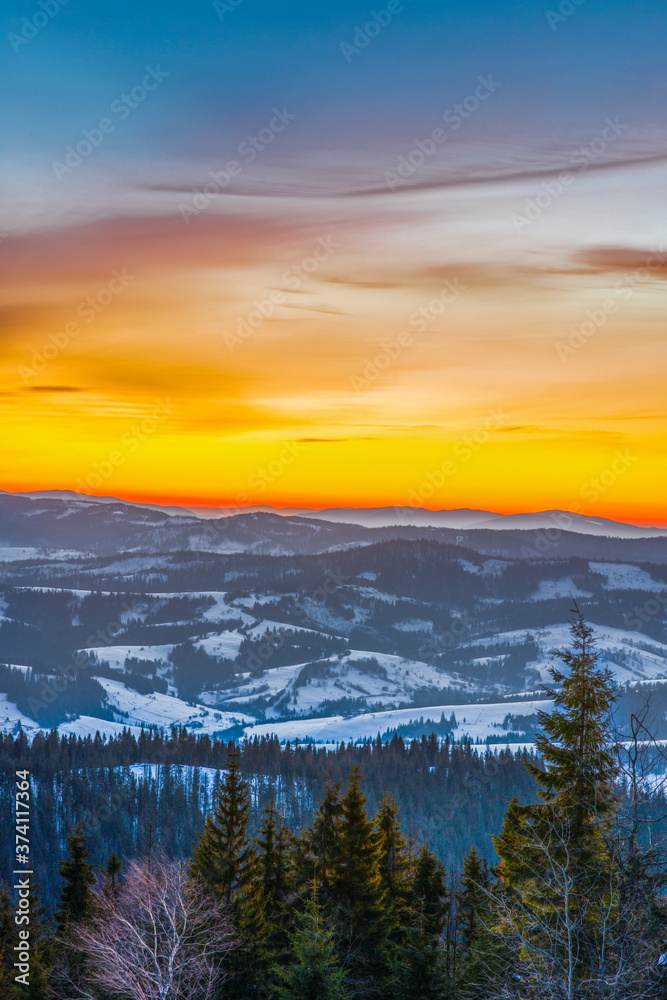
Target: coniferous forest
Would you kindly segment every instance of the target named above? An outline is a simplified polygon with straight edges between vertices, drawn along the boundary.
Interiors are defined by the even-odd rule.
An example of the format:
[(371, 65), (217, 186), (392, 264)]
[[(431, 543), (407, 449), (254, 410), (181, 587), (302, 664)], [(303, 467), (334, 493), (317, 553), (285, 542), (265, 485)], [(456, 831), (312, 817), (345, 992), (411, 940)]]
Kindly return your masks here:
[(495, 752), (433, 735), (405, 743), (401, 737), (328, 751), (308, 744), (280, 746), (276, 739), (223, 743), (175, 729), (169, 738), (156, 731), (110, 739), (5, 736), (0, 744), (5, 800), (20, 775), (31, 774), (33, 867), (28, 897), (30, 975), (17, 983), (16, 956), (25, 956), (24, 925), (15, 923), (16, 899), (9, 888), (16, 876), (8, 869), (0, 896), (0, 996), (92, 1000), (247, 1000), (339, 1000), (356, 997), (419, 1000), (655, 998), (667, 996), (667, 861), (664, 824), (665, 800), (655, 774), (647, 775), (646, 751), (652, 744), (639, 707), (621, 744), (612, 722), (617, 693), (608, 670), (598, 662), (592, 629), (578, 616), (572, 624), (572, 644), (553, 673), (554, 713), (540, 715), (534, 753)]

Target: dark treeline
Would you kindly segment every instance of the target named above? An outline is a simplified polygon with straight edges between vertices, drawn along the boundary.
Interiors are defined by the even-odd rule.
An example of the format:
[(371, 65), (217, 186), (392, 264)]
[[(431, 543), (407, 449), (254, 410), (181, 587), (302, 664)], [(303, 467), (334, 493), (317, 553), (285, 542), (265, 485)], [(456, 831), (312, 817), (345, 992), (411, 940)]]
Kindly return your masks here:
[[(33, 786), (34, 863), (42, 889), (43, 902), (51, 913), (57, 900), (59, 880), (53, 853), (64, 850), (66, 834), (78, 821), (83, 824), (94, 862), (101, 865), (112, 852), (125, 857), (141, 855), (154, 843), (176, 858), (187, 855), (215, 796), (215, 782), (205, 781), (200, 768), (226, 769), (237, 744), (174, 728), (170, 734), (146, 729), (137, 738), (127, 730), (114, 738), (60, 736), (53, 730), (48, 736), (0, 735), (0, 777), (2, 798), (9, 801), (15, 770), (29, 769)], [(279, 798), (289, 827), (296, 830), (311, 821), (329, 781), (345, 783), (355, 766), (364, 774), (363, 787), (373, 811), (387, 792), (398, 802), (404, 834), (416, 842), (427, 841), (447, 869), (458, 869), (473, 843), (489, 860), (495, 856), (492, 840), (513, 795), (525, 803), (535, 799), (535, 784), (524, 765), (526, 760), (538, 761), (534, 755), (441, 740), (434, 734), (407, 743), (399, 736), (358, 746), (342, 744), (333, 751), (307, 743), (280, 745), (275, 737), (241, 741), (239, 747), (241, 772), (253, 783), (254, 798), (249, 827), (254, 831), (271, 796)], [(9, 843), (12, 818), (7, 809), (0, 817), (0, 836)], [(160, 772), (129, 772), (132, 764), (161, 764)], [(0, 878), (8, 878), (9, 858), (0, 857)]]

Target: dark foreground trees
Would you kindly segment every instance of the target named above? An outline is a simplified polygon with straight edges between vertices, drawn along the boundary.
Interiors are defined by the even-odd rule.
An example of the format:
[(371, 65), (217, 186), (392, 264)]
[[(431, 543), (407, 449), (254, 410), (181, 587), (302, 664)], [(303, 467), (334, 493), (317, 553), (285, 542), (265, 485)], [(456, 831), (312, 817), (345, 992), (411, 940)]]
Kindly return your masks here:
[[(513, 799), (496, 842), (498, 861), (492, 868), (473, 847), (460, 873), (446, 871), (431, 849), (410, 837), (390, 796), (381, 800), (375, 816), (369, 815), (360, 770), (353, 767), (346, 785), (330, 781), (311, 825), (294, 834), (272, 800), (254, 837), (249, 832), (253, 795), (234, 751), (212, 810), (187, 866), (155, 856), (121, 865), (114, 854), (95, 883), (81, 830), (71, 835), (58, 914), (57, 976), (51, 976), (52, 1000), (304, 1000), (658, 1000), (667, 996), (667, 909), (667, 866), (651, 820), (652, 778), (640, 761), (648, 737), (644, 718), (634, 715), (629, 740), (621, 747), (611, 721), (616, 693), (609, 673), (597, 658), (591, 629), (578, 614), (572, 625), (572, 648), (563, 654), (564, 668), (553, 671), (554, 712), (540, 716), (539, 756), (525, 761), (540, 794), (538, 803), (523, 805)], [(0, 894), (0, 985), (10, 983), (12, 930), (6, 895)], [(439, 749), (429, 744), (424, 752), (424, 768)]]
[(628, 837), (620, 818), (619, 749), (612, 726), (612, 706), (617, 694), (609, 671), (598, 663), (592, 630), (579, 614), (572, 623), (572, 649), (561, 654), (568, 671), (553, 670), (555, 711), (539, 716), (544, 733), (535, 739), (544, 766), (527, 765), (538, 783), (540, 803), (524, 807), (513, 801), (495, 846), (500, 858), (493, 884), (484, 891), (489, 904), (484, 919), (487, 973), (494, 977), (501, 996), (572, 1000), (610, 996), (618, 1000), (663, 995), (667, 985), (658, 962), (663, 937), (667, 935), (667, 909), (663, 900), (664, 872), (652, 849), (641, 850), (637, 836)]

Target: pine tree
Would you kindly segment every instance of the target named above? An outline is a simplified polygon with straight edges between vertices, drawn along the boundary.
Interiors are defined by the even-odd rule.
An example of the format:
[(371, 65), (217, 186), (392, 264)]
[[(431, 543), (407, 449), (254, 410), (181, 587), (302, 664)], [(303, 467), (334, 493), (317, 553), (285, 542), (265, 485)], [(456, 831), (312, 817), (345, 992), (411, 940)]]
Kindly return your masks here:
[[(490, 877), (488, 865), (473, 846), (464, 861), (464, 866), (459, 889), (456, 894), (456, 952), (452, 970), (458, 996), (472, 1000), (488, 996), (489, 982), (497, 982), (509, 960), (502, 960), (502, 940), (496, 937), (490, 928), (491, 923), (492, 899), (490, 893)], [(510, 807), (510, 811), (519, 804), (515, 801)]]
[(87, 848), (82, 826), (79, 822), (73, 829), (67, 839), (69, 859), (60, 863), (60, 872), (63, 882), (60, 898), (59, 906), (56, 912), (57, 932), (60, 936), (66, 935), (71, 926), (86, 921), (92, 914), (93, 900), (92, 887), (95, 882), (94, 868), (89, 862), (90, 855)]
[(616, 802), (613, 781), (617, 768), (609, 713), (616, 695), (609, 670), (598, 666), (592, 630), (576, 608), (576, 619), (571, 623), (572, 649), (560, 654), (569, 671), (551, 670), (557, 690), (551, 691), (555, 711), (538, 716), (544, 732), (535, 742), (545, 764), (542, 768), (528, 761), (526, 766), (538, 783), (539, 805), (522, 807), (512, 802), (502, 832), (495, 842), (499, 857), (497, 903), (499, 926), (508, 941), (514, 941), (514, 969), (509, 973), (515, 981), (530, 985), (537, 997), (557, 989), (570, 1000), (578, 995), (583, 983), (591, 983), (602, 974), (600, 965), (610, 958), (609, 941), (615, 917), (615, 877), (608, 837)]
[[(11, 895), (6, 886), (0, 883), (0, 997), (4, 1000), (45, 1000), (52, 995), (49, 985), (50, 951), (47, 929), (44, 917), (44, 909), (40, 902), (36, 886), (31, 884), (29, 898), (29, 923), (15, 924), (15, 908), (12, 904)], [(28, 981), (15, 982), (19, 970), (13, 965), (17, 960), (16, 947), (25, 942), (19, 936), (19, 929), (29, 931), (29, 963)]]
[(380, 803), (375, 820), (375, 824), (378, 834), (379, 870), (381, 883), (386, 895), (387, 906), (391, 913), (394, 929), (399, 929), (405, 924), (410, 906), (411, 879), (413, 871), (413, 862), (408, 851), (407, 843), (400, 826), (398, 807), (392, 797), (385, 793)]
[(119, 889), (119, 874), (122, 867), (122, 863), (114, 851), (108, 859), (104, 874), (103, 887), (103, 891), (110, 896), (117, 897)]
[(441, 944), (441, 939), (448, 911), (447, 888), (444, 870), (440, 862), (427, 847), (423, 846), (416, 860), (411, 885), (411, 910), (406, 927), (406, 941), (398, 951), (394, 965), (391, 987), (387, 994), (399, 1000), (442, 1000), (447, 984), (445, 957)]
[(457, 920), (460, 949), (459, 958), (465, 960), (470, 954), (475, 941), (483, 927), (483, 914), (488, 913), (489, 905), (487, 887), (489, 880), (488, 867), (479, 854), (474, 845), (464, 860), (461, 889), (458, 895), (458, 907)]
[(229, 906), (240, 938), (239, 945), (228, 958), (227, 965), (230, 978), (226, 988), (229, 1000), (243, 1000), (250, 995), (256, 995), (264, 971), (262, 963), (258, 961), (258, 937), (261, 933), (261, 915), (253, 906), (252, 884), (255, 855), (248, 834), (248, 824), (251, 808), (249, 786), (242, 776), (239, 750), (233, 745), (229, 751), (228, 769), (224, 781), (218, 790), (213, 814), (208, 817), (204, 828), (194, 849), (191, 870), (192, 875), (200, 879), (206, 890)]
[(347, 790), (343, 799), (331, 883), (331, 894), (339, 953), (347, 957), (351, 975), (357, 984), (356, 990), (361, 996), (372, 979), (382, 979), (387, 962), (386, 941), (391, 925), (380, 873), (380, 856), (378, 836), (373, 823), (367, 818), (366, 799), (360, 789), (361, 775), (356, 766), (351, 773)]
[(207, 820), (193, 852), (192, 871), (214, 895), (224, 900), (229, 904), (234, 904), (249, 886), (252, 870), (253, 851), (248, 836), (248, 823), (251, 807), (248, 783), (242, 778), (238, 748), (230, 750), (227, 774), (218, 792), (214, 810)]
[(293, 921), (288, 905), (288, 898), (294, 882), (290, 852), (292, 838), (272, 800), (265, 812), (265, 818), (256, 840), (256, 854), (255, 875), (246, 896), (239, 909), (239, 926), (242, 931), (248, 956), (246, 964), (251, 970), (257, 997), (271, 996), (275, 980), (270, 970), (274, 964), (285, 960), (288, 951), (290, 931)]
[(317, 900), (317, 891), (314, 886), (310, 900), (291, 938), (290, 948), (293, 958), (291, 965), (274, 969), (279, 983), (276, 988), (277, 1000), (348, 1000), (348, 994), (345, 988), (345, 972), (340, 966), (337, 958), (333, 932), (324, 923), (322, 908)]
[(310, 871), (302, 873), (317, 882), (321, 898), (327, 899), (338, 843), (342, 804), (340, 796), (340, 784), (327, 783), (325, 795), (316, 813), (311, 826), (304, 839), (305, 846), (310, 855)]

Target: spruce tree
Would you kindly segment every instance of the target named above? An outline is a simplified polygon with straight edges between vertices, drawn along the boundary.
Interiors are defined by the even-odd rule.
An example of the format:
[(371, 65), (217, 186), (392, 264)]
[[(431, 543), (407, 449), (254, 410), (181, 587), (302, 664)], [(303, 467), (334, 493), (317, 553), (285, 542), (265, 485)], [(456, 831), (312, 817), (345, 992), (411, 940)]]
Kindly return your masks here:
[(405, 942), (400, 948), (394, 960), (393, 973), (387, 995), (398, 1000), (442, 1000), (447, 984), (445, 957), (441, 941), (448, 911), (447, 888), (444, 870), (440, 862), (427, 847), (423, 846), (416, 860), (411, 885), (411, 909), (406, 926)]
[(239, 926), (242, 931), (248, 956), (246, 964), (252, 968), (256, 996), (271, 996), (274, 978), (270, 970), (274, 964), (285, 961), (289, 946), (290, 929), (293, 922), (288, 903), (294, 880), (290, 850), (293, 839), (272, 800), (265, 812), (264, 821), (256, 839), (256, 855), (255, 874), (247, 894), (239, 909)]
[(316, 813), (311, 826), (304, 838), (305, 847), (310, 856), (310, 870), (306, 874), (309, 879), (317, 882), (321, 898), (327, 899), (338, 844), (342, 804), (340, 794), (340, 784), (327, 783), (324, 797)]
[[(29, 897), (29, 913), (30, 923), (15, 924), (15, 910), (10, 893), (5, 885), (0, 882), (0, 997), (4, 1000), (46, 1000), (53, 995), (49, 985), (50, 957), (50, 946), (44, 914), (44, 908), (41, 904), (36, 885), (31, 886)], [(25, 941), (19, 937), (18, 929), (29, 930), (29, 963), (28, 983), (15, 981), (19, 970), (13, 965), (17, 960), (16, 948)]]
[(398, 806), (393, 798), (385, 793), (379, 805), (378, 812), (375, 818), (375, 824), (378, 834), (379, 870), (381, 883), (386, 895), (386, 903), (391, 914), (393, 927), (398, 930), (405, 925), (410, 904), (411, 882), (413, 871), (413, 862), (408, 851), (407, 843), (400, 826)]
[(63, 882), (58, 909), (56, 910), (57, 933), (62, 936), (67, 934), (72, 925), (82, 923), (88, 920), (92, 914), (93, 902), (92, 886), (95, 882), (94, 868), (89, 862), (90, 854), (88, 852), (81, 822), (73, 828), (67, 839), (69, 859), (60, 863), (60, 872)]
[(263, 964), (258, 960), (258, 939), (261, 935), (261, 915), (253, 905), (253, 870), (255, 855), (248, 834), (248, 823), (251, 807), (249, 788), (241, 773), (239, 750), (233, 746), (229, 750), (228, 769), (223, 783), (218, 789), (214, 811), (207, 819), (203, 830), (194, 849), (191, 870), (193, 876), (201, 880), (206, 890), (229, 906), (239, 937), (239, 946), (228, 956), (227, 967), (230, 977), (226, 987), (226, 996), (231, 1000), (242, 1000), (251, 995), (259, 996), (258, 987), (262, 988)]
[(331, 881), (331, 894), (339, 953), (347, 957), (351, 976), (357, 984), (356, 989), (360, 995), (372, 988), (372, 980), (381, 980), (386, 970), (386, 939), (391, 926), (380, 871), (380, 856), (378, 835), (373, 823), (367, 818), (366, 799), (360, 789), (361, 775), (356, 766), (351, 773), (347, 790), (341, 804), (341, 813)]
[(345, 988), (345, 973), (338, 962), (333, 932), (325, 925), (322, 908), (317, 900), (317, 891), (314, 886), (310, 900), (290, 940), (291, 964), (276, 968), (275, 972), (278, 982), (275, 993), (278, 1000), (348, 1000), (349, 995)]
[(119, 890), (119, 874), (122, 867), (122, 863), (114, 851), (108, 859), (104, 874), (103, 885), (103, 890), (108, 896), (117, 897)]
[(489, 880), (488, 867), (474, 845), (465, 859), (461, 881), (461, 887), (457, 900), (457, 926), (459, 941), (459, 957), (463, 960), (469, 956), (476, 939), (483, 928), (483, 916), (488, 913), (489, 905), (487, 888)]
[(613, 781), (617, 768), (610, 712), (616, 693), (609, 670), (598, 665), (592, 630), (577, 610), (571, 626), (572, 648), (560, 654), (569, 672), (552, 669), (554, 711), (538, 716), (544, 732), (534, 740), (544, 762), (542, 767), (527, 761), (527, 768), (537, 781), (540, 802), (534, 806), (511, 804), (501, 835), (494, 841), (499, 855), (497, 901), (498, 926), (514, 949), (513, 969), (508, 969), (509, 977), (528, 985), (540, 996), (556, 989), (570, 1000), (605, 973), (601, 969), (611, 954), (609, 946), (615, 915), (615, 876), (608, 836), (616, 802)]
[(476, 1000), (488, 996), (489, 983), (498, 981), (503, 969), (508, 963), (508, 957), (503, 962), (502, 951), (502, 940), (494, 935), (492, 929), (492, 902), (489, 866), (473, 845), (465, 860), (459, 888), (456, 894), (456, 943), (455, 960), (452, 964), (452, 975), (457, 995), (466, 1000)]
[(206, 823), (193, 852), (192, 874), (200, 879), (210, 892), (229, 903), (234, 905), (248, 887), (252, 872), (253, 851), (248, 836), (248, 823), (251, 807), (251, 803), (248, 783), (242, 778), (238, 748), (234, 747), (229, 754), (228, 769), (223, 783), (218, 792), (213, 813), (207, 817)]

